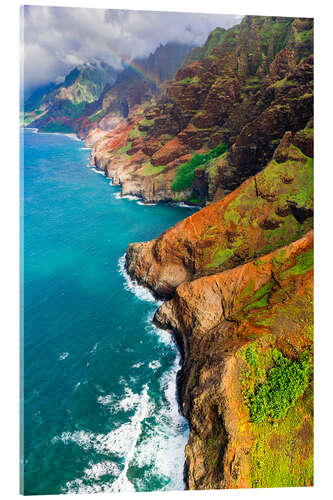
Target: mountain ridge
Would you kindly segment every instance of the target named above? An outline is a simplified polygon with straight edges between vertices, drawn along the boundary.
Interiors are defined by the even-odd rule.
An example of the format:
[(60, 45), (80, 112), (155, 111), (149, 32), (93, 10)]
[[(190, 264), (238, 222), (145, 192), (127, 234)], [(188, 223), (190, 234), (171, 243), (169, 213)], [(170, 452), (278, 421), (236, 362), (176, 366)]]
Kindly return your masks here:
[(22, 116), (23, 124), (38, 128), (42, 131), (76, 132), (81, 137), (85, 137), (107, 114), (112, 115), (106, 120), (106, 128), (110, 129), (110, 124), (119, 122), (120, 118), (127, 117), (129, 107), (134, 106), (151, 97), (158, 92), (158, 87), (161, 82), (172, 77), (174, 73), (180, 66), (187, 53), (192, 49), (191, 45), (170, 42), (160, 46), (146, 58), (129, 62), (123, 61), (123, 70), (116, 70), (104, 62), (92, 63), (85, 63), (72, 69), (66, 76), (63, 82), (56, 84), (52, 83), (38, 89), (25, 101)]

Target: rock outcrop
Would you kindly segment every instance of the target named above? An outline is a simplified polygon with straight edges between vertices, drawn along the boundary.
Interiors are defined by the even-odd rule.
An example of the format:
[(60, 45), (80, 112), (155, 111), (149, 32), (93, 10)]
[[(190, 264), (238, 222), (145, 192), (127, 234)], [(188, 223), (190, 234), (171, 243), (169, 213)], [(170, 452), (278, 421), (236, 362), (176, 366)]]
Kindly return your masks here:
[[(156, 312), (154, 320), (159, 327), (170, 329), (174, 334), (183, 354), (183, 364), (178, 380), (181, 407), (190, 424), (190, 436), (186, 449), (187, 477), (189, 489), (208, 489), (254, 487), (306, 486), (313, 483), (313, 454), (312, 387), (311, 383), (312, 345), (313, 235), (312, 230), (296, 242), (236, 268), (181, 284), (170, 301), (164, 303)], [(260, 420), (252, 418), (254, 395), (269, 379), (271, 370), (284, 361), (286, 374), (291, 369), (292, 379), (286, 378), (286, 386), (270, 387), (285, 414), (272, 418), (273, 411), (265, 406)], [(300, 378), (303, 385), (297, 396), (288, 398), (288, 383), (297, 385)], [(292, 369), (304, 367), (304, 373)]]
[(287, 132), (276, 151), (274, 158), (262, 171), (247, 180), (238, 188), (217, 202), (195, 213), (165, 232), (155, 240), (145, 243), (135, 243), (130, 245), (127, 251), (127, 269), (132, 277), (151, 289), (159, 296), (168, 298), (172, 296), (177, 286), (184, 281), (189, 281), (198, 277), (234, 267), (296, 240), (313, 226), (313, 159), (303, 154), (301, 150), (292, 143), (294, 137), (291, 132)]

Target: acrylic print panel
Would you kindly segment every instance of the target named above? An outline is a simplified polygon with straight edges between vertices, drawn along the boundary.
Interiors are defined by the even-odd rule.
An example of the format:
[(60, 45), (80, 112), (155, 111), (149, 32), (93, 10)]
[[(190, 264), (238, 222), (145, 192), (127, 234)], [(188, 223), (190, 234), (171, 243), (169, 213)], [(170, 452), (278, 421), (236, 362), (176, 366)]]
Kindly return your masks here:
[(302, 18), (199, 14), (25, 6), (21, 12), (23, 56), (21, 123), (22, 167), (22, 335), (23, 397), (22, 412), (22, 492), (28, 495), (135, 491), (306, 486), (313, 484), (312, 356), (313, 352), (312, 284), (313, 278), (313, 20)]

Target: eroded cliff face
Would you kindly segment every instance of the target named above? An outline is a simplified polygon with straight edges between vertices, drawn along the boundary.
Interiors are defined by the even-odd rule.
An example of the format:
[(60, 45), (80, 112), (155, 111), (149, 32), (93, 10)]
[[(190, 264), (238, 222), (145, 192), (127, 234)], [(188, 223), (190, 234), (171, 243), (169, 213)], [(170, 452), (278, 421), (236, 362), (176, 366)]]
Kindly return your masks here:
[[(172, 330), (182, 351), (184, 363), (179, 376), (180, 404), (190, 426), (190, 435), (186, 450), (186, 460), (188, 472), (188, 488), (193, 489), (205, 489), (259, 487), (305, 486), (313, 483), (313, 431), (312, 408), (313, 397), (311, 379), (312, 347), (313, 234), (311, 230), (296, 242), (236, 268), (181, 284), (170, 301), (165, 302), (156, 312), (154, 320), (158, 326)], [(276, 395), (274, 405), (281, 405), (280, 414), (270, 409), (266, 400), (255, 400), (254, 395), (260, 386), (264, 386), (283, 361), (286, 365), (283, 373), (292, 372), (285, 384), (270, 387), (270, 394)], [(301, 390), (294, 397), (288, 393), (289, 384), (299, 384), (298, 372), (292, 370), (298, 366), (306, 354), (309, 362)], [(259, 420), (257, 413), (259, 403), (264, 406)]]
[(194, 50), (172, 81), (166, 84), (164, 94), (148, 105), (139, 106), (112, 131), (103, 135), (98, 129), (87, 138), (93, 146), (91, 160), (93, 165), (122, 186), (122, 193), (139, 195), (146, 201), (188, 201), (207, 206), (165, 232), (153, 241), (129, 244), (126, 255), (126, 266), (130, 276), (166, 300), (156, 313), (154, 320), (157, 325), (173, 332), (182, 353), (183, 365), (178, 380), (181, 408), (190, 424), (190, 436), (186, 448), (187, 482), (190, 489), (303, 486), (313, 483), (312, 300), (313, 274), (313, 21), (309, 19), (271, 18), (253, 16), (244, 18), (241, 24), (226, 31), (217, 31), (200, 51)]
[(307, 128), (298, 134), (286, 133), (275, 152), (274, 158), (261, 172), (245, 181), (241, 186), (219, 201), (195, 213), (165, 232), (158, 238), (149, 242), (132, 244), (128, 247), (126, 261), (128, 271), (132, 277), (152, 289), (158, 296), (170, 298), (179, 284), (206, 275), (234, 267), (296, 240), (313, 226), (313, 159), (303, 153), (294, 143), (298, 144), (311, 155), (310, 146), (304, 147), (303, 139), (307, 145), (312, 137)]
[[(92, 155), (92, 160), (98, 168), (117, 179), (122, 186), (124, 193), (141, 196), (144, 201), (188, 201), (202, 205), (217, 201), (236, 188), (250, 176), (255, 174), (267, 165), (286, 132), (294, 134), (307, 128), (313, 115), (313, 20), (307, 19), (279, 18), (251, 16), (244, 18), (241, 24), (226, 31), (219, 31), (215, 37), (219, 44), (207, 43), (201, 52), (194, 50), (188, 61), (196, 55), (201, 58), (180, 69), (173, 80), (165, 83), (160, 95), (145, 103), (137, 102), (132, 108), (128, 119), (119, 126), (129, 129), (123, 147), (114, 147), (112, 131), (107, 134), (108, 141), (96, 142)], [(217, 157), (208, 161), (202, 155), (209, 153), (221, 143), (228, 149)], [(100, 130), (102, 123), (97, 122), (94, 127)], [(113, 131), (116, 136), (120, 133), (118, 127)], [(95, 136), (92, 130), (89, 142)]]

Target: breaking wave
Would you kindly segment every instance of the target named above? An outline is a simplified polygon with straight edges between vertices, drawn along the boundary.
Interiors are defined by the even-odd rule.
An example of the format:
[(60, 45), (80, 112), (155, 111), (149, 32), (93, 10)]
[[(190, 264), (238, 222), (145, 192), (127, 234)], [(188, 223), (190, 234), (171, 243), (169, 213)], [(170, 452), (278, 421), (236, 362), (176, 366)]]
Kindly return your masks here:
[(124, 284), (124, 288), (129, 291), (133, 293), (139, 300), (146, 301), (153, 303), (159, 306), (162, 304), (162, 301), (156, 299), (152, 293), (148, 288), (141, 285), (132, 280), (126, 270), (125, 265), (125, 254), (119, 259), (118, 264), (119, 271), (125, 280)]

